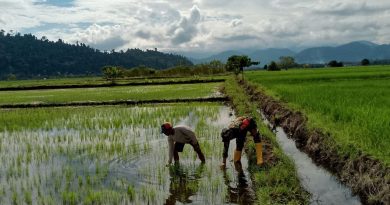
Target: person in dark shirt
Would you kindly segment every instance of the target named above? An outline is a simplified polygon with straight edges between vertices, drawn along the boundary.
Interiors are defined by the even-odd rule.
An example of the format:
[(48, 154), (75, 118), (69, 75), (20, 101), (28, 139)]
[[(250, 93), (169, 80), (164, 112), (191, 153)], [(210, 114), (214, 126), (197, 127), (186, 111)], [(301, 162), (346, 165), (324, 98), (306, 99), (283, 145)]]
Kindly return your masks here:
[(222, 141), (224, 144), (223, 157), (223, 161), (221, 167), (226, 167), (226, 160), (228, 156), (228, 152), (230, 140), (236, 139), (236, 148), (234, 152), (233, 159), (235, 163), (241, 161), (241, 153), (243, 149), (246, 137), (248, 131), (253, 137), (256, 147), (257, 165), (263, 165), (262, 150), (262, 145), (261, 141), (260, 134), (257, 128), (256, 122), (253, 118), (249, 117), (238, 117), (230, 124), (228, 128), (224, 128), (221, 133)]

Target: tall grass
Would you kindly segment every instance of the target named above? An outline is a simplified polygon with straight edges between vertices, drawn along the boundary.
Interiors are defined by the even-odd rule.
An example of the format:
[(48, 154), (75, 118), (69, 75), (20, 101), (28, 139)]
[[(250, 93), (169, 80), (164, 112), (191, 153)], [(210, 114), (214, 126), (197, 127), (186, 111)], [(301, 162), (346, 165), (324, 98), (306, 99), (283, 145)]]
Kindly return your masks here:
[(309, 117), (309, 126), (314, 127), (321, 128), (326, 132), (330, 133), (342, 148), (341, 152), (347, 152), (351, 154), (355, 154), (360, 150), (382, 161), (388, 165), (390, 164), (390, 141), (388, 137), (390, 133), (390, 67), (386, 66), (373, 66), (371, 67), (365, 67), (334, 69), (302, 70), (294, 70), (279, 72), (248, 72), (245, 76), (249, 81), (256, 84), (265, 90), (269, 94), (287, 103), (291, 107), (302, 111)]

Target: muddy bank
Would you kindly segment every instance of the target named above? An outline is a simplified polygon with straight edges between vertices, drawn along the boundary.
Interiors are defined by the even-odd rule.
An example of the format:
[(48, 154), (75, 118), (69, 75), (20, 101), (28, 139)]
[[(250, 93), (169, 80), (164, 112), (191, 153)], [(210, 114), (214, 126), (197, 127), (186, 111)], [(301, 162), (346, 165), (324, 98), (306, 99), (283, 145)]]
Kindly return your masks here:
[(228, 98), (226, 97), (209, 97), (207, 98), (202, 98), (180, 99), (172, 99), (150, 100), (141, 100), (137, 101), (129, 100), (104, 101), (92, 101), (80, 102), (58, 103), (42, 103), (20, 104), (6, 104), (0, 105), (0, 108), (30, 108), (51, 107), (55, 107), (78, 106), (91, 106), (114, 105), (130, 105), (147, 104), (170, 103), (196, 102), (224, 102), (228, 100)]
[[(390, 179), (385, 177), (390, 173), (390, 168), (385, 166), (378, 161), (362, 153), (355, 157), (338, 154), (338, 150), (328, 133), (323, 133), (319, 130), (309, 130), (307, 126), (307, 119), (302, 113), (288, 109), (281, 103), (257, 90), (244, 81), (238, 82), (247, 92), (253, 101), (258, 102), (261, 109), (270, 120), (283, 128), (288, 135), (295, 140), (297, 146), (311, 157), (315, 162), (320, 164), (327, 168), (333, 173), (344, 183), (351, 188), (353, 192), (361, 197), (363, 203), (368, 204), (390, 204)], [(275, 121), (272, 116), (277, 116)]]
[(209, 80), (187, 80), (175, 81), (169, 80), (171, 81), (155, 82), (134, 82), (119, 84), (115, 83), (95, 84), (84, 84), (62, 85), (41, 85), (37, 86), (19, 87), (8, 87), (0, 88), (0, 91), (8, 91), (27, 90), (31, 90), (52, 89), (60, 89), (81, 88), (88, 88), (107, 87), (128, 86), (134, 86), (155, 85), (159, 85), (180, 84), (189, 84), (206, 83), (223, 82), (226, 80), (222, 79), (213, 79)]

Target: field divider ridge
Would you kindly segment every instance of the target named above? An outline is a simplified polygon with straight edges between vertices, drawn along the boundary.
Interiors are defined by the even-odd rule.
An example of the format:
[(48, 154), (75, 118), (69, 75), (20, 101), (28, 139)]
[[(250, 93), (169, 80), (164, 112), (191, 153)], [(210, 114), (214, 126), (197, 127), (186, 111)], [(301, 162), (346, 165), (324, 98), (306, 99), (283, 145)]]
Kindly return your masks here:
[(0, 108), (4, 109), (15, 108), (31, 108), (52, 107), (56, 107), (79, 106), (100, 106), (109, 105), (107, 106), (114, 105), (130, 105), (147, 104), (170, 103), (174, 103), (197, 102), (224, 102), (228, 101), (228, 97), (224, 96), (220, 97), (216, 97), (194, 98), (171, 99), (163, 99), (141, 100), (125, 100), (103, 101), (80, 101), (76, 102), (58, 103), (38, 103), (8, 104), (4, 104), (0, 105)]

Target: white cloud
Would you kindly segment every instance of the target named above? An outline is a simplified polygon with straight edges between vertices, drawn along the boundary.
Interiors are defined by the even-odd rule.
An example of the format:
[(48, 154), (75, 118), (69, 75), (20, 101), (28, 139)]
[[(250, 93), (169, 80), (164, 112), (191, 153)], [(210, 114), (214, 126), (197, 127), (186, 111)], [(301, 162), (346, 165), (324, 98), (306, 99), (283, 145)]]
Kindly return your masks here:
[(192, 38), (196, 36), (198, 32), (198, 27), (197, 27), (200, 21), (201, 15), (200, 17), (200, 12), (197, 6), (195, 6), (191, 9), (190, 16), (188, 17), (182, 17), (179, 23), (178, 24), (173, 26), (168, 33), (168, 35), (172, 34), (172, 40), (171, 40), (174, 45), (180, 44), (188, 42), (192, 40)]
[(242, 20), (238, 19), (233, 19), (231, 22), (231, 27), (236, 27), (241, 25), (242, 24)]
[(365, 0), (346, 0), (341, 2), (337, 0), (250, 0), (244, 2), (233, 0), (201, 0), (175, 1), (161, 0), (157, 1), (147, 0), (112, 0), (108, 1), (100, 0), (76, 0), (72, 2), (71, 6), (59, 7), (42, 3), (37, 4), (38, 0), (0, 0), (0, 29), (30, 32), (39, 36), (45, 35), (52, 40), (60, 38), (71, 43), (82, 42), (98, 48), (111, 49), (122, 49), (138, 47), (143, 49), (156, 47), (162, 50), (175, 50), (194, 51), (210, 50), (215, 51), (248, 47), (264, 48), (269, 47), (300, 47), (322, 45), (333, 45), (358, 40), (369, 40), (379, 43), (390, 43), (390, 2), (386, 0), (369, 1)]

